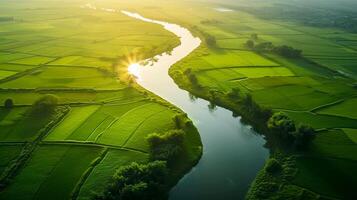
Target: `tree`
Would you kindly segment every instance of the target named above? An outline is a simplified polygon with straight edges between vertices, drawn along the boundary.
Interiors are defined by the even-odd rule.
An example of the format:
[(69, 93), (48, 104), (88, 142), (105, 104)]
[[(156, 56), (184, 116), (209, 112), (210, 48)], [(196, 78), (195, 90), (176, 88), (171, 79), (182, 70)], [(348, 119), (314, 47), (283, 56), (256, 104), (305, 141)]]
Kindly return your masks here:
[(258, 35), (256, 33), (252, 33), (254, 34), (251, 34), (251, 38), (254, 40), (257, 40), (258, 39)]
[(210, 47), (215, 47), (216, 45), (216, 39), (215, 37), (211, 35), (206, 33), (205, 36), (204, 34), (206, 44)]
[(189, 77), (188, 77), (191, 83), (196, 86), (198, 85), (198, 81), (196, 76), (194, 74), (190, 74)]
[(245, 44), (247, 48), (252, 49), (254, 48), (254, 41), (252, 40), (247, 40)]
[(240, 89), (238, 88), (232, 88), (230, 92), (227, 93), (229, 94), (227, 94), (230, 99), (235, 100), (239, 99), (240, 97)]
[(4, 103), (4, 107), (7, 109), (11, 109), (12, 108), (14, 103), (13, 104), (13, 100), (9, 98), (10, 99), (6, 99)]
[(274, 45), (270, 42), (262, 42), (264, 43), (260, 43), (256, 45), (255, 45), (254, 49), (258, 51), (271, 51), (274, 47)]
[(274, 174), (272, 173), (276, 173), (280, 171), (281, 171), (282, 167), (280, 163), (275, 159), (274, 158), (270, 158), (267, 162), (267, 164), (265, 166), (265, 170), (268, 172)]
[(284, 138), (288, 138), (296, 129), (294, 121), (289, 118), (285, 113), (281, 112), (277, 112), (272, 115), (268, 121), (268, 128), (273, 131), (278, 133), (279, 134)]
[(310, 142), (315, 136), (315, 131), (311, 126), (302, 124), (304, 125), (299, 125), (296, 132), (294, 134), (295, 140), (294, 142), (296, 147), (302, 149), (307, 147)]
[(58, 102), (58, 97), (54, 95), (48, 94), (47, 94), (40, 98), (36, 101), (34, 103), (31, 110), (31, 113), (37, 115), (42, 115), (44, 116), (52, 113), (54, 110)]
[(149, 144), (151, 157), (154, 160), (162, 160), (171, 162), (172, 161), (181, 153), (183, 149), (183, 145), (185, 134), (186, 133), (182, 130), (172, 130), (163, 134), (153, 133), (149, 135), (148, 134), (147, 140)]
[(139, 164), (134, 162), (129, 165), (119, 168), (115, 173), (112, 178), (112, 182), (108, 186), (104, 193), (100, 195), (95, 197), (95, 199), (100, 200), (144, 200), (163, 199), (166, 195), (165, 185), (168, 173), (168, 170), (166, 166), (166, 162), (162, 161), (155, 161), (147, 164)]
[(302, 53), (302, 50), (295, 49), (292, 47), (284, 45), (280, 46), (278, 46), (273, 48), (273, 51), (282, 56), (290, 58), (297, 58), (301, 57)]

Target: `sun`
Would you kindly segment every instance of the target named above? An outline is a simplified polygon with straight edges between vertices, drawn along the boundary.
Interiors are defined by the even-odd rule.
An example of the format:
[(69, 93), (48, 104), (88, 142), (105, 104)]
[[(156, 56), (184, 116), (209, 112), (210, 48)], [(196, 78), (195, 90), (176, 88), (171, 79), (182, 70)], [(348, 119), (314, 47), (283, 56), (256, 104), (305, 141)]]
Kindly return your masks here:
[(140, 77), (140, 64), (136, 63), (133, 63), (128, 66), (128, 70), (129, 74), (133, 75), (138, 78)]

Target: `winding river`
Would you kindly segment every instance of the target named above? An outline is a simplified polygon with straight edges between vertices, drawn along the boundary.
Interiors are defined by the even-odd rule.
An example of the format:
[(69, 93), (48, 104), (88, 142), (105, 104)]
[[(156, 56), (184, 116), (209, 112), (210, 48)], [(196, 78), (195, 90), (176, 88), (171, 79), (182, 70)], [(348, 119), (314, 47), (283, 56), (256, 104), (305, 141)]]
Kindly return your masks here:
[(243, 199), (248, 189), (249, 185), (263, 165), (268, 156), (268, 150), (263, 147), (265, 142), (263, 138), (254, 132), (251, 127), (240, 122), (240, 117), (236, 118), (232, 116), (232, 112), (226, 109), (219, 107), (212, 111), (208, 108), (209, 102), (203, 99), (192, 100), (189, 96), (188, 92), (179, 88), (167, 73), (171, 66), (189, 54), (199, 46), (201, 42), (199, 38), (193, 36), (190, 31), (178, 25), (146, 18), (136, 13), (123, 11), (121, 12), (131, 17), (151, 23), (160, 24), (167, 30), (175, 34), (181, 39), (181, 44), (175, 48), (169, 55), (165, 53), (154, 57), (156, 62), (142, 66), (138, 69), (132, 69), (138, 77), (138, 83), (143, 87), (175, 105), (183, 110), (192, 119), (200, 134), (203, 145), (203, 155), (199, 162), (190, 172), (186, 174), (170, 192), (170, 200), (194, 200), (239, 199)]

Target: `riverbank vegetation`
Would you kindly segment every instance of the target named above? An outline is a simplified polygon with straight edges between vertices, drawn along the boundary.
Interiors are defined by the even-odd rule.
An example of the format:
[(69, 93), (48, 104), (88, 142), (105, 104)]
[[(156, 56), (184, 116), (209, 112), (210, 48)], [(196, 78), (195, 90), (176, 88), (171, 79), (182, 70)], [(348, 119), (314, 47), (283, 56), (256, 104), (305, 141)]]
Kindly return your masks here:
[[(134, 80), (128, 82), (127, 65), (170, 50), (179, 44), (179, 39), (158, 25), (139, 21), (117, 12), (110, 12), (100, 3), (95, 7), (82, 1), (57, 1), (45, 2), (32, 0), (30, 1), (4, 1), (0, 7), (0, 102), (0, 199), (75, 199), (88, 200), (97, 197), (103, 199), (140, 199), (165, 198), (169, 189), (198, 161), (202, 152), (202, 146), (198, 132), (186, 115), (180, 110), (162, 99), (138, 86)], [(161, 143), (153, 145), (146, 138), (154, 133)], [(162, 159), (164, 155), (175, 156), (175, 161), (169, 161), (168, 167)], [(173, 145), (177, 145), (178, 154), (166, 151)], [(139, 177), (127, 176), (128, 171), (136, 171)], [(124, 3), (119, 6), (125, 7)]]
[[(253, 125), (259, 132), (264, 133), (272, 157), (258, 175), (246, 197), (248, 199), (288, 199), (292, 198), (311, 199), (353, 199), (356, 195), (351, 187), (341, 187), (336, 184), (348, 182), (348, 185), (357, 185), (357, 175), (355, 170), (349, 170), (356, 165), (355, 155), (357, 148), (352, 131), (356, 129), (357, 119), (350, 111), (357, 105), (353, 103), (357, 94), (355, 88), (351, 83), (355, 83), (355, 58), (357, 53), (351, 40), (356, 38), (355, 34), (347, 32), (339, 27), (327, 28), (304, 25), (293, 20), (281, 18), (267, 20), (257, 13), (249, 11), (258, 8), (263, 11), (267, 6), (263, 3), (248, 3), (243, 7), (229, 1), (225, 6), (233, 10), (228, 12), (220, 12), (214, 9), (200, 9), (201, 15), (194, 24), (192, 30), (202, 30), (216, 38), (216, 46), (212, 47), (204, 43), (193, 53), (175, 65), (170, 70), (170, 74), (179, 86), (189, 91), (194, 95), (211, 101), (213, 105), (223, 106), (233, 111), (234, 115), (242, 115), (244, 121)], [(284, 2), (284, 8), (293, 9), (295, 5)], [(322, 165), (318, 162), (325, 163), (326, 169), (320, 171)], [(193, 85), (190, 76), (195, 76), (196, 81)], [(327, 169), (333, 171), (333, 175), (327, 173)]]

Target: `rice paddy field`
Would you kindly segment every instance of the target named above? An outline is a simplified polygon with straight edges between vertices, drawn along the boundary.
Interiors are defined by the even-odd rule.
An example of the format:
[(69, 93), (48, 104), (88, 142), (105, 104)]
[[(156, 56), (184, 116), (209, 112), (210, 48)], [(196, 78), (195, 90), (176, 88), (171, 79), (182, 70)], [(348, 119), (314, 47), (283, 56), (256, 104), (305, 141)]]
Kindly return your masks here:
[[(199, 12), (193, 9), (191, 14), (196, 17), (197, 22), (192, 25), (199, 34), (208, 34), (216, 39), (215, 45), (204, 44), (192, 54), (175, 65), (169, 72), (180, 86), (201, 97), (212, 99), (209, 95), (211, 91), (218, 91), (225, 94), (234, 89), (239, 89), (243, 94), (251, 94), (253, 98), (259, 105), (285, 112), (298, 124), (309, 124), (317, 130), (317, 136), (308, 152), (303, 153), (296, 159), (297, 173), (294, 179), (288, 185), (321, 195), (325, 198), (347, 199), (355, 197), (354, 187), (357, 183), (356, 164), (356, 135), (357, 125), (356, 110), (357, 104), (356, 99), (357, 91), (355, 86), (357, 66), (355, 62), (357, 54), (353, 41), (357, 39), (357, 35), (340, 29), (311, 27), (289, 21), (279, 20), (266, 20), (244, 12), (235, 3), (225, 5), (232, 11), (220, 12), (210, 7), (201, 7)], [(287, 45), (302, 50), (302, 58), (289, 58), (267, 52), (257, 52), (249, 48), (244, 44), (256, 34), (255, 43), (271, 42), (275, 45)], [(199, 89), (190, 86), (185, 73), (188, 68), (197, 78)], [(343, 42), (335, 39), (340, 37)], [(189, 20), (182, 17), (181, 20)]]
[[(147, 135), (155, 132), (162, 133), (176, 128), (172, 118), (182, 112), (166, 102), (136, 86), (128, 84), (126, 69), (127, 65), (170, 50), (179, 44), (178, 38), (158, 25), (135, 20), (120, 13), (113, 13), (101, 8), (126, 9), (139, 12), (146, 17), (175, 23), (186, 27), (204, 41), (207, 34), (215, 39), (214, 45), (203, 42), (199, 48), (171, 68), (170, 73), (179, 86), (197, 95), (207, 94), (211, 91), (218, 91), (225, 95), (233, 89), (239, 89), (243, 95), (250, 94), (258, 104), (287, 114), (298, 124), (309, 124), (318, 131), (308, 152), (299, 153), (295, 160), (297, 171), (293, 178), (283, 186), (294, 188), (303, 195), (309, 192), (320, 195), (321, 199), (354, 199), (357, 182), (357, 110), (357, 34), (336, 28), (314, 27), (287, 20), (270, 20), (258, 17), (230, 3), (224, 4), (230, 10), (223, 12), (218, 9), (222, 4), (194, 1), (162, 2), (161, 6), (155, 6), (157, 1), (138, 1), (90, 1), (99, 6), (94, 9), (89, 2), (80, 0), (70, 1), (19, 1), (1, 0), (0, 5), (0, 17), (10, 17), (10, 21), (0, 21), (0, 103), (12, 98), (15, 106), (10, 110), (0, 107), (0, 173), (6, 177), (14, 163), (20, 162), (21, 166), (7, 187), (0, 189), (0, 199), (73, 199), (88, 200), (103, 190), (118, 167), (134, 162), (144, 163), (149, 160), (149, 149), (146, 139)], [(58, 97), (59, 105), (69, 109), (54, 125), (52, 118), (36, 118), (28, 114), (32, 104), (48, 93)], [(269, 52), (258, 52), (246, 47), (245, 42), (251, 39), (256, 34), (255, 43), (270, 42), (277, 46), (286, 45), (302, 50), (302, 58), (289, 58)], [(187, 134), (190, 141), (185, 144), (190, 151), (187, 165), (179, 166), (186, 169), (200, 156), (200, 140), (196, 129)], [(196, 76), (201, 92), (191, 86), (184, 74), (188, 69)], [(24, 154), (30, 158), (21, 163)], [(27, 152), (31, 143), (33, 151)], [(269, 5), (261, 2), (260, 6)]]
[[(163, 133), (177, 128), (172, 118), (183, 112), (154, 95), (148, 93), (136, 85), (129, 85), (127, 81), (127, 65), (172, 49), (179, 44), (179, 40), (171, 33), (156, 25), (135, 20), (120, 13), (113, 13), (105, 10), (88, 8), (85, 1), (28, 1), (0, 1), (0, 16), (11, 16), (14, 20), (0, 22), (0, 100), (2, 104), (0, 111), (0, 174), (2, 178), (7, 177), (6, 187), (1, 186), (0, 199), (44, 199), (77, 199), (90, 200), (96, 194), (103, 193), (116, 170), (120, 167), (134, 162), (145, 163), (149, 162), (149, 146), (145, 137), (152, 133)], [(180, 164), (175, 170), (174, 183), (201, 155), (200, 139), (197, 131), (193, 128), (185, 135), (190, 141), (185, 144), (189, 153), (188, 158), (183, 158)], [(58, 107), (67, 109), (67, 112), (51, 117), (35, 116), (31, 114), (32, 105), (39, 99), (49, 94), (58, 97)], [(10, 109), (2, 107), (7, 99), (11, 99), (14, 106)]]

